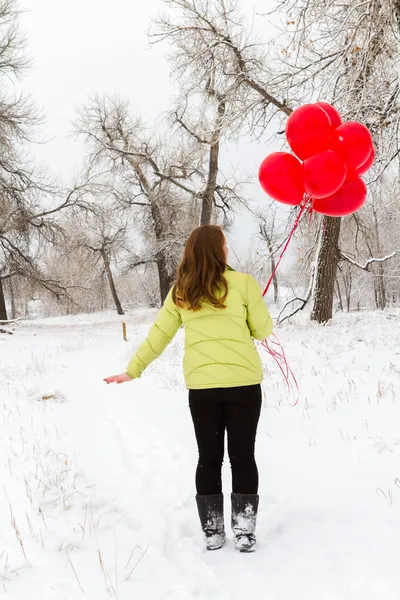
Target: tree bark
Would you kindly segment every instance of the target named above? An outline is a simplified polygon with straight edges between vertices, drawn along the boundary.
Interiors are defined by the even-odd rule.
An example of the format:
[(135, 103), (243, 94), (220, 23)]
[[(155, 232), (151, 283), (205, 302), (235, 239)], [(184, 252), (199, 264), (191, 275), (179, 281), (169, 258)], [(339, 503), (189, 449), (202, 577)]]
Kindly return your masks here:
[(274, 296), (274, 303), (277, 304), (279, 299), (279, 291), (277, 275), (276, 270), (276, 266), (274, 256), (271, 260), (271, 268), (273, 275)]
[(385, 282), (384, 278), (385, 274), (385, 269), (383, 264), (379, 264), (377, 268), (378, 272), (375, 276), (374, 279), (375, 294), (376, 308), (379, 310), (384, 310), (387, 306), (387, 298)]
[(159, 279), (160, 289), (161, 303), (165, 303), (164, 302), (173, 284), (169, 275), (167, 263), (166, 258), (162, 252), (160, 252), (157, 257), (157, 267)]
[(340, 279), (336, 278), (337, 294), (338, 292), (339, 305), (340, 311), (343, 312), (344, 310), (343, 302), (342, 299), (342, 295), (339, 280)]
[(330, 217), (324, 217), (320, 240), (320, 244), (317, 261), (317, 269), (313, 300), (313, 307), (310, 319), (321, 324), (327, 322), (332, 319), (333, 311), (334, 291), (340, 254), (339, 253), (339, 240), (341, 225), (341, 219)]
[(14, 291), (13, 280), (11, 276), (9, 279), (9, 289), (11, 308), (11, 319), (16, 319), (17, 316), (16, 312), (15, 295)]
[(276, 269), (276, 264), (272, 246), (271, 238), (266, 235), (266, 239), (270, 255), (271, 267), (271, 275), (273, 276), (274, 296), (274, 303), (276, 304), (278, 303), (279, 295), (279, 288)]
[(0, 320), (5, 321), (9, 320), (8, 319), (5, 301), (3, 281), (1, 277), (0, 278)]
[(165, 243), (165, 236), (163, 218), (161, 211), (156, 199), (150, 198), (151, 213), (152, 215), (154, 226), (154, 230), (157, 246), (156, 261), (158, 272), (160, 289), (161, 303), (163, 304), (175, 280), (175, 273), (171, 274), (169, 267), (169, 259), (167, 251), (164, 245)]
[(101, 250), (101, 253), (103, 260), (110, 288), (114, 303), (116, 307), (118, 315), (124, 315), (124, 312), (116, 290), (115, 284), (110, 265), (109, 259), (105, 250)]
[[(377, 266), (377, 272), (374, 276), (374, 280), (375, 296), (376, 306), (378, 310), (384, 310), (387, 305), (387, 301), (385, 281), (385, 267), (383, 263), (379, 263)], [(378, 256), (382, 253), (381, 242), (381, 238), (378, 217), (376, 211), (374, 212), (375, 235), (376, 239)]]
[(175, 280), (175, 273), (171, 274), (169, 266), (169, 259), (165, 243), (166, 238), (163, 217), (158, 201), (148, 180), (140, 165), (132, 159), (128, 160), (136, 173), (147, 195), (154, 227), (154, 234), (157, 248), (155, 258), (158, 270), (160, 289), (161, 302), (163, 304)]
[(214, 203), (215, 191), (217, 186), (217, 182), (219, 167), (220, 142), (222, 126), (226, 111), (226, 104), (224, 100), (220, 100), (218, 103), (218, 112), (216, 122), (216, 126), (212, 136), (210, 148), (208, 176), (207, 184), (202, 197), (202, 203), (200, 221), (200, 225), (209, 225), (211, 222), (212, 214)]
[(351, 270), (349, 270), (347, 277), (343, 277), (344, 284), (345, 288), (346, 300), (346, 304), (347, 312), (349, 313), (351, 309), (351, 299), (352, 281), (352, 277)]

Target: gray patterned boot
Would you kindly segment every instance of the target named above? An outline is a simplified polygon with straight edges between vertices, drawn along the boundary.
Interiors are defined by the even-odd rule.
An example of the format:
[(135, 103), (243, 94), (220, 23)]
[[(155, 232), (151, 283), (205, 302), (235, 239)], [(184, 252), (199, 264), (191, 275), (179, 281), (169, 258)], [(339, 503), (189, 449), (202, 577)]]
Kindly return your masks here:
[(255, 536), (259, 499), (259, 495), (239, 494), (234, 493), (231, 498), (232, 500), (232, 527), (234, 535), (234, 542), (237, 550), (244, 553), (254, 552), (256, 549), (256, 536)]
[(220, 549), (225, 544), (226, 538), (224, 522), (224, 517), (223, 494), (219, 494), (217, 495), (204, 495), (206, 496), (197, 495), (196, 498), (200, 520), (203, 532), (207, 550), (211, 551)]

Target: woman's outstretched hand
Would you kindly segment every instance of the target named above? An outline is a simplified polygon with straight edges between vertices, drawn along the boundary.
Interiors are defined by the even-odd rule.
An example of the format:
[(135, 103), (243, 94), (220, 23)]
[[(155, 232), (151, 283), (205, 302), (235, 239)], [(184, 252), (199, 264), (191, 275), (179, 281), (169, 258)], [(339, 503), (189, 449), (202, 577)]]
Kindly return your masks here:
[(111, 376), (103, 380), (108, 384), (113, 383), (121, 384), (127, 382), (129, 382), (133, 380), (132, 376), (131, 378), (127, 373), (122, 373), (122, 374)]

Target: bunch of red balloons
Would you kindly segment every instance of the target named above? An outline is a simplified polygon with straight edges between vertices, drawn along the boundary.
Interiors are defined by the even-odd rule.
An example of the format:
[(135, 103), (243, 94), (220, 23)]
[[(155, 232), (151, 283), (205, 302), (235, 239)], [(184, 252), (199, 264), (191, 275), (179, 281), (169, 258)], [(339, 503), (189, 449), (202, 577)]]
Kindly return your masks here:
[(311, 200), (313, 209), (317, 212), (328, 216), (339, 217), (350, 215), (360, 209), (367, 197), (367, 187), (361, 176), (371, 168), (375, 159), (375, 151), (371, 134), (366, 126), (358, 122), (343, 122), (339, 113), (331, 104), (320, 102), (303, 106), (293, 112), (287, 123), (286, 134), (289, 145), (296, 156), (283, 152), (273, 153), (264, 160), (260, 168), (259, 177), (262, 188), (272, 198), (282, 203), (295, 206), (301, 204), (305, 197)]

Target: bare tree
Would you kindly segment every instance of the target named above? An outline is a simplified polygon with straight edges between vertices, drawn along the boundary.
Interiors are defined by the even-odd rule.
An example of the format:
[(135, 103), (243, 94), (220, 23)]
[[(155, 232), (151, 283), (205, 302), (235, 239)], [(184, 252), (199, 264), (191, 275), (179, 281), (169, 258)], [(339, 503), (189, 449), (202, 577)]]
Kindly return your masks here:
[(130, 115), (128, 103), (117, 98), (104, 98), (94, 97), (80, 111), (75, 123), (76, 134), (83, 136), (87, 143), (87, 172), (96, 183), (110, 188), (115, 202), (119, 205), (121, 210), (130, 210), (137, 220), (142, 222), (152, 237), (152, 252), (146, 251), (145, 261), (156, 263), (160, 282), (161, 300), (165, 299), (175, 278), (177, 249), (182, 247), (188, 223), (183, 215), (191, 212), (190, 205), (197, 196), (195, 182), (200, 173), (201, 159), (193, 146), (181, 145), (176, 147), (161, 141), (161, 137), (150, 131), (140, 120)]
[(101, 262), (102, 266), (101, 270), (106, 276), (113, 301), (118, 314), (123, 315), (124, 313), (115, 281), (114, 269), (118, 269), (116, 265), (122, 268), (131, 261), (132, 249), (129, 238), (135, 234), (134, 228), (129, 227), (128, 215), (114, 208), (99, 204), (90, 212), (79, 214), (75, 220), (68, 243), (68, 249), (73, 252), (80, 248), (84, 248), (94, 254), (94, 266)]
[[(393, 0), (385, 2), (370, 0), (360, 3), (355, 0), (345, 3), (335, 0), (327, 4), (321, 0), (285, 0), (280, 3), (279, 10), (287, 9), (287, 29), (286, 34), (289, 38), (282, 49), (285, 66), (290, 76), (288, 83), (292, 94), (302, 101), (320, 97), (331, 100), (342, 112), (347, 120), (361, 120), (372, 130), (379, 152), (379, 161), (381, 173), (398, 154), (397, 136), (400, 114), (398, 99), (399, 91), (396, 50), (399, 36), (399, 3)], [(339, 247), (341, 223), (339, 219), (325, 218), (321, 234), (312, 313), (311, 318), (319, 322), (327, 322), (332, 316), (333, 298), (338, 264), (342, 255)]]
[(31, 127), (37, 123), (37, 115), (27, 99), (11, 95), (8, 91), (7, 86), (11, 79), (21, 74), (28, 64), (26, 57), (25, 42), (19, 30), (18, 23), (19, 16), (16, 4), (13, 0), (0, 0), (0, 79), (2, 83), (2, 90), (0, 94), (0, 236), (0, 319), (7, 320), (3, 283), (15, 274), (15, 268), (8, 265), (7, 261), (10, 251), (15, 253), (17, 249), (13, 249), (13, 241), (6, 238), (7, 231), (11, 231), (12, 227), (8, 225), (4, 215), (10, 215), (8, 220), (12, 217), (16, 218), (15, 213), (23, 200), (26, 187), (30, 187), (31, 176), (17, 151), (17, 147), (28, 139)]
[(396, 270), (400, 264), (397, 255), (400, 247), (399, 226), (399, 194), (398, 181), (386, 172), (372, 187), (372, 192), (365, 207), (350, 219), (345, 220), (342, 226), (340, 249), (340, 260), (346, 260), (348, 268), (344, 269), (339, 265), (342, 282), (345, 287), (362, 280), (364, 301), (370, 302), (371, 295), (373, 300), (371, 305), (378, 309), (386, 308), (397, 285)]
[[(396, 49), (398, 42), (399, 7), (397, 0), (390, 0), (384, 3), (371, 0), (360, 3), (355, 0), (345, 3), (334, 0), (327, 5), (323, 0), (283, 0), (271, 9), (286, 17), (286, 29), (269, 50), (266, 43), (256, 43), (234, 0), (166, 0), (165, 4), (173, 11), (159, 20), (161, 40), (167, 38), (174, 46), (178, 74), (198, 90), (216, 71), (219, 90), (223, 91), (225, 102), (225, 127), (247, 123), (252, 133), (263, 132), (276, 114), (290, 115), (292, 106), (322, 98), (333, 101), (343, 113), (346, 119), (360, 119), (370, 127), (380, 152), (381, 172), (398, 155), (397, 134), (399, 119), (398, 95), (399, 91), (396, 69)], [(321, 231), (313, 298), (312, 319), (322, 323), (331, 319), (337, 270), (340, 258), (339, 247), (341, 220), (325, 217)], [(281, 60), (277, 61), (276, 50), (280, 50)]]
[(339, 271), (337, 279), (337, 285), (340, 307), (341, 311), (345, 310), (350, 313), (352, 302), (353, 276), (353, 271), (351, 263), (347, 262), (338, 266)]
[[(65, 244), (65, 235), (58, 216), (67, 210), (86, 209), (86, 204), (82, 197), (82, 190), (77, 188), (65, 193), (46, 182), (45, 176), (33, 170), (29, 173), (19, 165), (12, 178), (0, 185), (0, 306), (2, 310), (1, 319), (7, 319), (3, 282), (8, 281), (15, 277), (29, 280), (33, 286), (40, 287), (53, 295), (58, 299), (67, 298), (74, 285), (69, 289), (62, 284), (61, 279), (57, 274), (50, 275), (46, 270), (44, 261), (47, 248)], [(41, 177), (37, 178), (38, 173)]]
[(265, 43), (260, 43), (252, 34), (247, 25), (247, 21), (236, 0), (163, 0), (169, 11), (157, 20), (157, 30), (151, 33), (152, 39), (167, 40), (173, 45), (177, 76), (184, 76), (190, 87), (199, 90), (204, 89), (204, 83), (211, 80), (212, 86), (224, 93), (228, 100), (236, 99), (229, 108), (229, 119), (236, 123), (239, 118), (244, 122), (251, 116), (251, 123), (254, 118), (263, 130), (272, 117), (269, 108), (289, 115), (291, 111), (285, 99), (279, 100), (284, 89), (282, 75), (276, 75), (268, 57)]
[[(180, 84), (180, 95), (174, 117), (183, 130), (207, 150), (207, 161), (204, 186), (200, 194), (202, 202), (200, 223), (207, 224), (211, 222), (215, 205), (225, 211), (231, 207), (235, 201), (243, 202), (236, 184), (222, 181), (220, 165), (220, 149), (225, 140), (238, 136), (246, 124), (252, 131), (256, 127), (265, 127), (277, 110), (290, 114), (287, 104), (273, 96), (275, 89), (279, 94), (283, 91), (272, 78), (268, 68), (264, 48), (249, 40), (237, 2), (232, 0), (164, 0), (169, 11), (159, 17), (150, 33), (150, 38), (153, 43), (168, 41), (172, 47), (171, 61), (174, 75)], [(270, 81), (268, 88), (260, 81)], [(269, 107), (274, 107), (274, 111), (268, 111)]]
[(28, 64), (25, 42), (19, 30), (19, 12), (15, 0), (0, 0), (0, 79), (2, 86), (0, 95), (0, 319), (6, 320), (7, 316), (4, 287), (6, 281), (11, 294), (11, 303), (16, 304), (11, 285), (12, 278), (25, 279), (60, 298), (68, 294), (68, 290), (61, 285), (57, 277), (51, 277), (45, 271), (41, 262), (46, 246), (62, 243), (62, 230), (57, 220), (57, 215), (61, 210), (71, 207), (77, 199), (77, 189), (65, 195), (51, 182), (45, 172), (30, 159), (26, 151), (27, 145), (35, 141), (41, 119), (31, 100), (23, 96), (16, 96), (10, 83), (23, 73)]
[(267, 256), (270, 263), (270, 275), (272, 278), (274, 293), (274, 303), (277, 304), (279, 300), (279, 288), (276, 257), (283, 248), (287, 236), (288, 228), (290, 224), (290, 220), (286, 220), (284, 224), (278, 222), (278, 211), (274, 202), (270, 207), (257, 213), (257, 217), (260, 237), (265, 242), (267, 250)]

